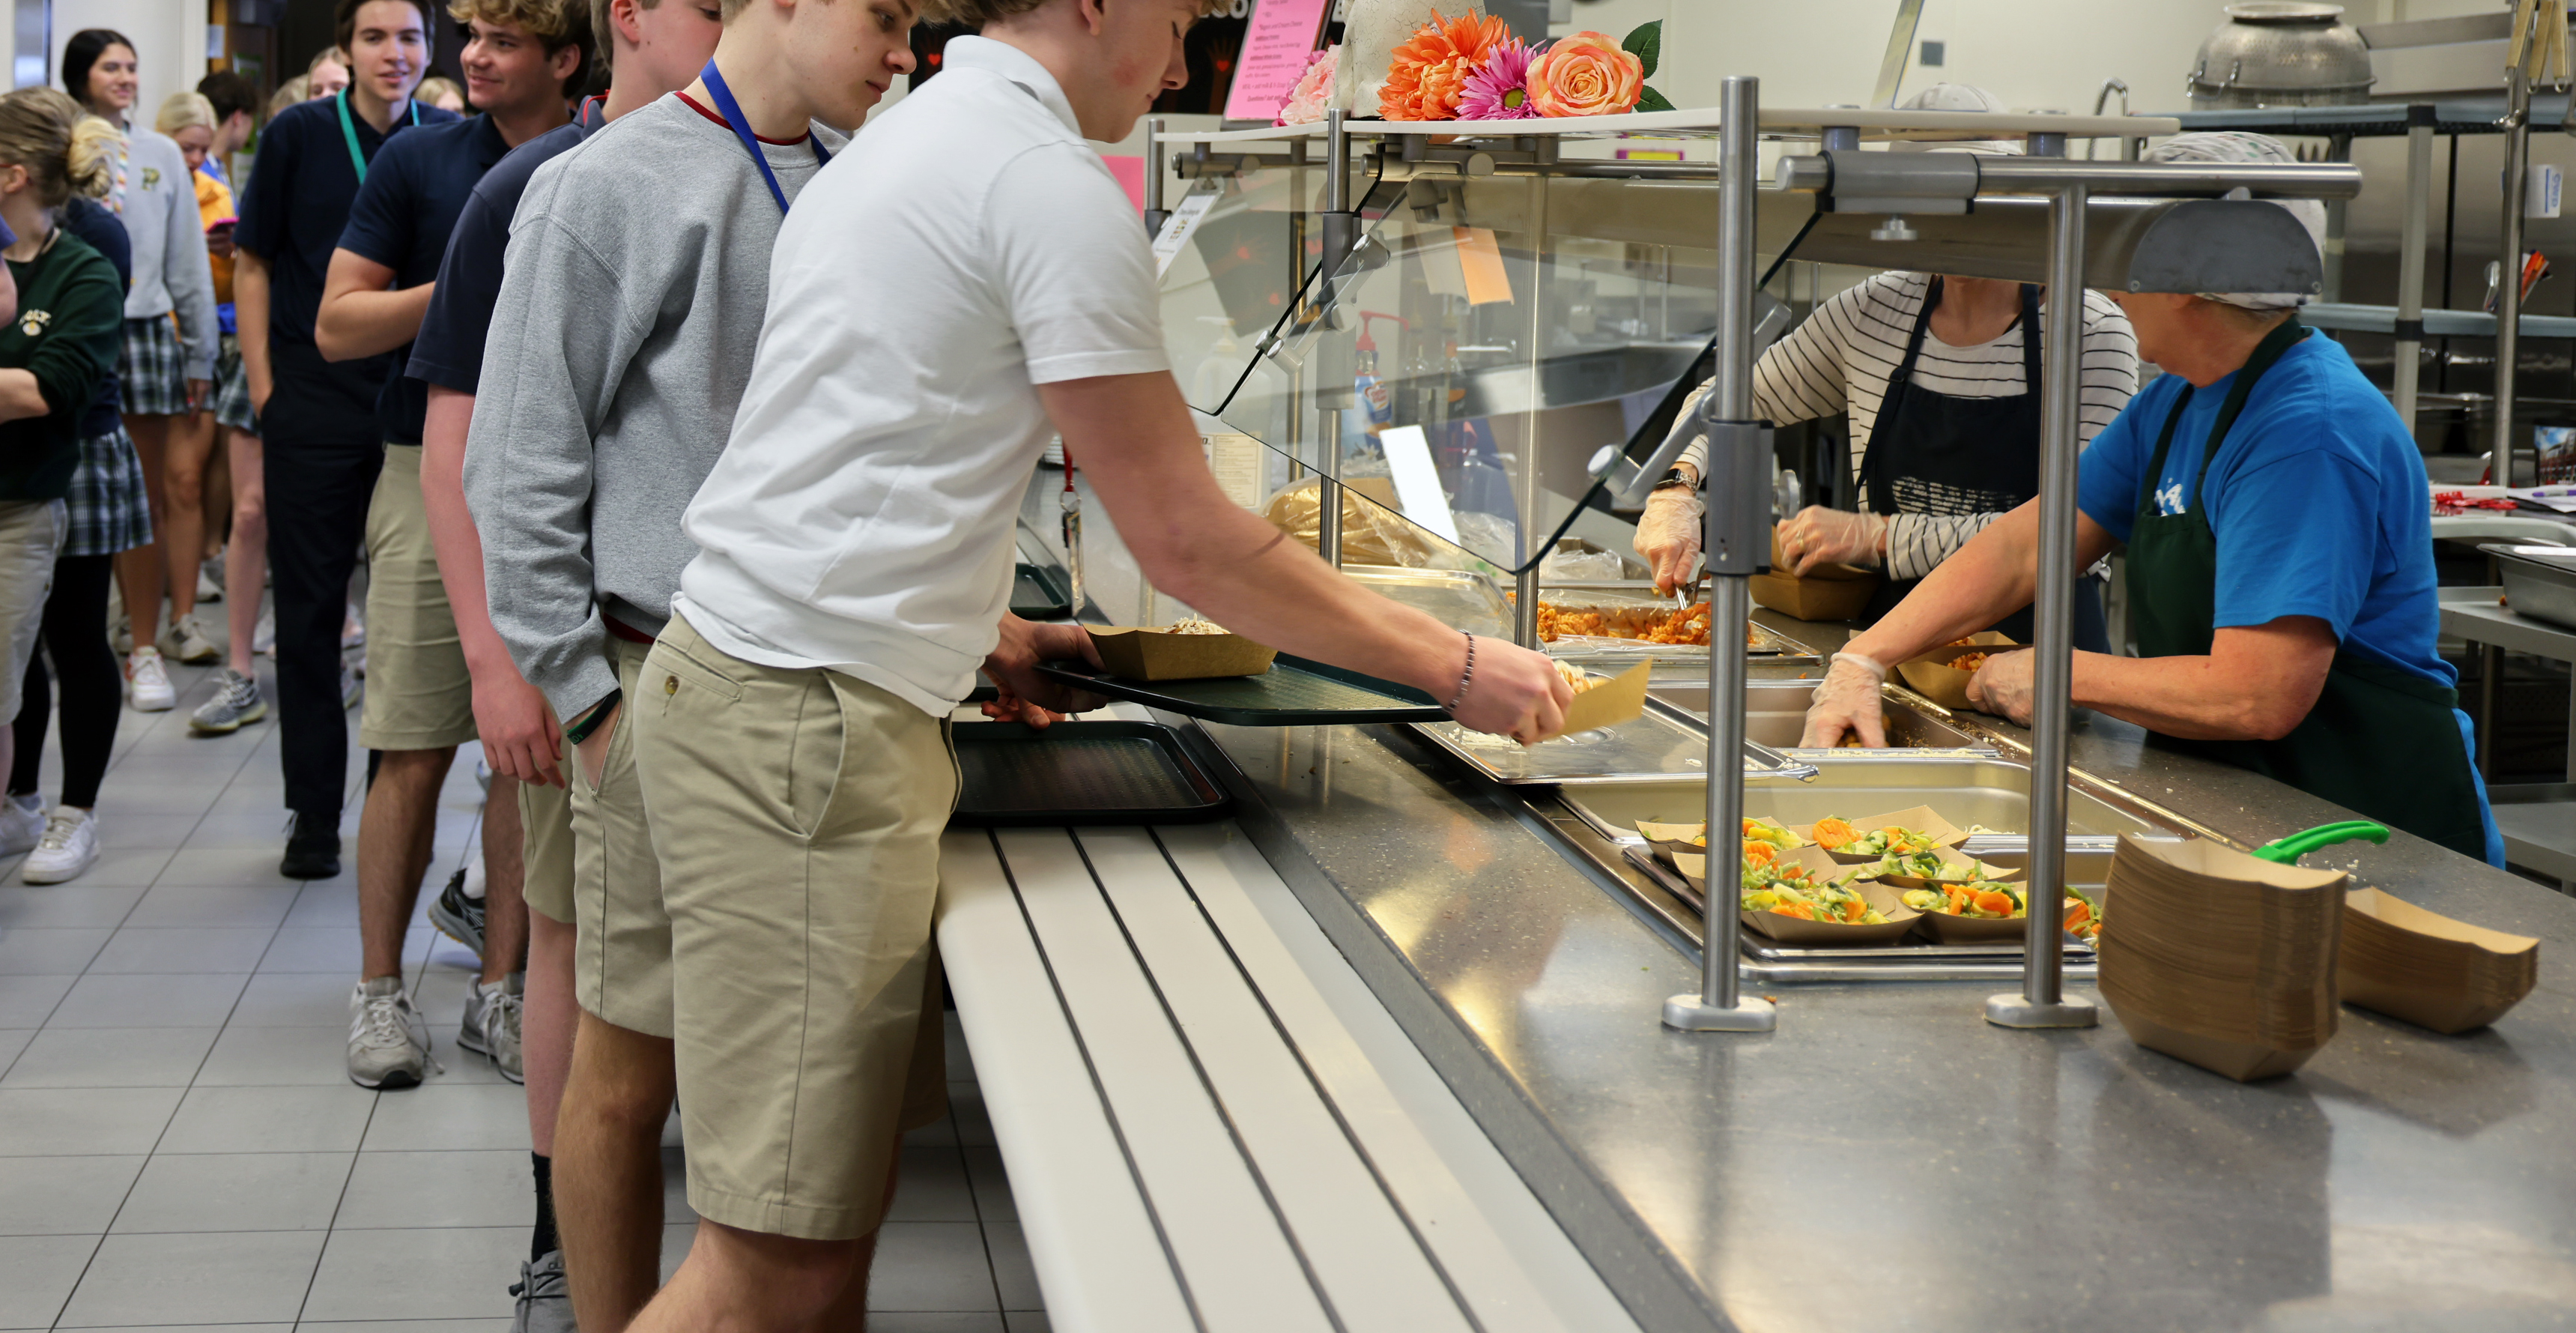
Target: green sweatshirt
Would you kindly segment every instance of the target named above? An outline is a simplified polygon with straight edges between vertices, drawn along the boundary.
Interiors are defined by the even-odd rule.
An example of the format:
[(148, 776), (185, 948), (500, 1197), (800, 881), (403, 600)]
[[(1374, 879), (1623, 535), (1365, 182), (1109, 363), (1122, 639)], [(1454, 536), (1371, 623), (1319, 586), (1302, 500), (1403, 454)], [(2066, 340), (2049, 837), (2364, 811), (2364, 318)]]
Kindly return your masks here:
[(0, 368), (32, 371), (48, 409), (45, 415), (0, 423), (0, 501), (38, 501), (64, 498), (78, 460), (78, 423), (105, 375), (113, 372), (119, 356), (125, 294), (111, 263), (79, 238), (59, 230), (32, 261), (7, 261), (18, 291), (18, 314), (0, 329)]

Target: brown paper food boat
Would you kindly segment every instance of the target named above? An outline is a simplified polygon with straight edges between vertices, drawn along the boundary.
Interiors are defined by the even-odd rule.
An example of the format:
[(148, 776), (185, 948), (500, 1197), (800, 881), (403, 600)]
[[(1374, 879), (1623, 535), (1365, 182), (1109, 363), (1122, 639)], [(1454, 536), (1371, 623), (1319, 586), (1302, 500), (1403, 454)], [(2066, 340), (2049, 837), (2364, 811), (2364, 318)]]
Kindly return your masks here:
[(1648, 659), (1575, 695), (1566, 712), (1563, 733), (1567, 735), (1613, 726), (1635, 719), (1643, 714), (1653, 660)]
[[(1864, 901), (1887, 918), (1882, 924), (1870, 925), (1810, 921), (1773, 912), (1740, 911), (1740, 919), (1745, 928), (1787, 945), (1841, 947), (1895, 943), (1914, 928), (1919, 915), (1902, 904), (1895, 892), (1871, 882), (1855, 884)], [(1815, 847), (1809, 846), (1780, 854), (1780, 863), (1800, 865), (1829, 879), (1840, 867)], [(1675, 854), (1676, 869), (1707, 899), (1711, 893), (1705, 875), (1706, 857), (1695, 853)], [(1736, 889), (1740, 903), (1740, 879)]]
[(1959, 712), (1976, 711), (1965, 691), (1975, 672), (1955, 669), (1947, 664), (1966, 653), (1981, 651), (1991, 652), (2021, 647), (2007, 636), (1993, 631), (1985, 631), (1969, 636), (1973, 646), (1946, 645), (1917, 655), (1896, 664), (1895, 671), (1904, 684), (1941, 706)]
[(2446, 1034), (2457, 1034), (2490, 1024), (2527, 996), (2537, 982), (2538, 939), (2500, 933), (2440, 915), (2371, 888), (2349, 889), (2345, 902), (2338, 978), (2342, 1001)]
[[(1700, 841), (1706, 826), (1702, 821), (1683, 823), (1640, 820), (1634, 825), (1642, 836), (1653, 846), (1657, 858), (1670, 867), (1676, 854), (1697, 855), (1704, 853), (1706, 847)], [(1785, 827), (1766, 817), (1748, 817), (1750, 821), (1796, 835)], [(1798, 846), (1806, 846), (1805, 840), (1799, 839)]]
[(1130, 680), (1163, 681), (1251, 676), (1267, 672), (1277, 651), (1237, 635), (1185, 635), (1152, 628), (1122, 627), (1091, 627), (1088, 632), (1105, 669), (1113, 676)]
[[(1864, 835), (1888, 827), (1900, 827), (1930, 835), (1936, 846), (1944, 848), (1955, 847), (1969, 835), (1925, 805), (1911, 808), (1845, 820), (1858, 832)], [(1871, 864), (1881, 859), (1874, 855), (1848, 854), (1827, 850), (1833, 860), (1844, 865)], [(1804, 843), (1816, 843), (1815, 824), (1789, 826)]]

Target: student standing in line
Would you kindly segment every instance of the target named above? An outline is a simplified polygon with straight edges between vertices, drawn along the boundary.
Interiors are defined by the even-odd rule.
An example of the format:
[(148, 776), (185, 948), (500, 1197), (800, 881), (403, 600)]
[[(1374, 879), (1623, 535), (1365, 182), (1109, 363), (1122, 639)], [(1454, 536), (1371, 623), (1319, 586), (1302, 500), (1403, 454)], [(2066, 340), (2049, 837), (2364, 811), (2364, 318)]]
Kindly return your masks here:
[(346, 790), (348, 685), (339, 645), (348, 587), (384, 452), (376, 406), (391, 368), (386, 357), (327, 363), (313, 339), (328, 266), (368, 167), (383, 144), (418, 126), (454, 122), (452, 114), (412, 103), (411, 92), (427, 67), (432, 12), (426, 0), (339, 0), (335, 35), (357, 62), (356, 80), (341, 96), (297, 104), (268, 125), (245, 190), (236, 238), (235, 293), (245, 370), (264, 445), (263, 483), (273, 581), (281, 768), (293, 825), (280, 869), (288, 878), (331, 878), (340, 872), (339, 818)]
[[(31, 851), (20, 876), (30, 884), (67, 883), (94, 864), (101, 846), (95, 803), (124, 709), (118, 659), (108, 640), (107, 611), (115, 554), (147, 541), (152, 531), (141, 465), (121, 422), (119, 392), (113, 371), (105, 375), (79, 426), (79, 458), (65, 496), (66, 540), (56, 560), (35, 651), (27, 659), (6, 804), (0, 806), (0, 856)], [(104, 203), (75, 193), (57, 214), (57, 226), (97, 250), (117, 272), (120, 293), (130, 278), (130, 247), (123, 225)], [(49, 814), (41, 794), (43, 751), (59, 682), (63, 797)]]
[[(130, 120), (139, 92), (139, 66), (132, 42), (112, 30), (90, 29), (74, 34), (65, 47), (63, 73), (67, 89), (93, 113), (119, 127), (126, 137), (109, 201), (125, 223), (133, 253), (134, 279), (127, 301), (120, 381), (128, 430), (142, 460), (156, 530), (167, 521), (162, 477), (169, 441), (208, 393), (217, 349), (213, 285), (191, 174), (175, 142)], [(139, 711), (165, 711), (176, 702), (162, 659), (211, 662), (217, 653), (202, 637), (184, 638), (177, 627), (156, 638), (166, 581), (164, 556), (157, 541), (128, 551), (117, 559), (125, 622), (118, 651), (125, 652), (131, 702)]]
[[(214, 502), (220, 500), (231, 521), (223, 555), (223, 586), (247, 591), (228, 602), (225, 665), (218, 673), (211, 696), (191, 714), (191, 731), (203, 735), (227, 734), (265, 717), (269, 708), (255, 680), (254, 654), (262, 649), (262, 607), (267, 568), (262, 452), (238, 335), (237, 307), (233, 299), (234, 224), (211, 229), (207, 240), (218, 283), (218, 323), (222, 333), (216, 368), (213, 413), (225, 486), (206, 486), (208, 532), (224, 529)], [(217, 112), (219, 125), (208, 155), (208, 167), (228, 162), (254, 131), (255, 90), (240, 75), (218, 71), (199, 84)]]
[[(614, 122), (536, 173), (519, 208), (473, 413), (464, 484), (483, 543), (489, 614), (517, 669), (543, 692), (571, 738), (594, 737), (570, 778), (576, 864), (578, 1034), (558, 1126), (558, 1182), (575, 1307), (588, 1333), (622, 1330), (655, 1289), (658, 1209), (658, 1135), (673, 1097), (671, 933), (632, 748), (608, 723), (621, 692), (631, 692), (693, 548), (679, 530), (680, 515), (725, 444), (757, 348), (774, 240), (787, 210), (847, 140), (830, 126), (857, 126), (912, 61), (912, 0), (724, 0), (722, 36), (693, 83)], [(915, 1118), (935, 1120), (944, 1083), (932, 1078)], [(839, 1308), (855, 1327), (865, 1294), (854, 1284)], [(713, 1139), (692, 1142), (691, 1153), (724, 1153)]]
[[(945, 0), (928, 14), (982, 31), (947, 43), (943, 73), (874, 123), (805, 193), (780, 229), (758, 355), (727, 446), (687, 511), (683, 529), (699, 548), (631, 693), (610, 694), (567, 727), (628, 711), (669, 921), (678, 1085), (697, 1235), (687, 1260), (632, 1326), (635, 1330), (806, 1329), (861, 1292), (901, 1133), (939, 1092), (937, 968), (931, 935), (940, 839), (957, 787), (945, 720), (982, 671), (1004, 690), (991, 712), (1043, 720), (1084, 700), (1048, 683), (1035, 664), (1087, 650), (1079, 626), (1030, 624), (1008, 615), (1014, 522), (1052, 425), (1083, 465), (1153, 585), (1215, 620), (1286, 650), (1416, 686), (1472, 728), (1538, 742), (1559, 731), (1572, 693), (1545, 655), (1464, 634), (1363, 590), (1219, 491), (1166, 360), (1153, 260), (1132, 205), (1087, 140), (1120, 141), (1160, 92), (1186, 82), (1183, 41), (1202, 0)], [(593, 771), (618, 732), (592, 730), (579, 766)]]
[[(625, 1107), (626, 1115), (586, 1118), (565, 1137), (610, 1149), (590, 1152), (566, 1169), (567, 1193), (580, 1193), (583, 1206), (564, 1215), (558, 1244), (553, 1182), (558, 1116), (572, 1061), (576, 1023), (573, 834), (559, 729), (543, 695), (519, 673), (486, 612), (482, 549), (462, 492), (462, 468), (514, 217), (534, 172), (606, 124), (689, 84), (711, 55), (722, 29), (716, 0), (591, 0), (596, 57), (611, 67), (610, 91), (583, 104), (574, 122), (517, 147), (479, 181), (459, 217), (407, 370), (428, 387), (421, 487), (444, 581), (472, 678), (477, 731), (496, 778), (490, 802), (502, 800), (505, 779), (515, 787), (524, 835), (523, 892), (529, 926), (522, 1022), (523, 1057), (538, 1219), (520, 1289), (521, 1326), (546, 1333), (573, 1327), (566, 1250), (576, 1251), (589, 1288), (628, 1296), (591, 1296), (584, 1304), (638, 1306), (655, 1285), (662, 1218), (658, 1142), (667, 1113), (667, 1079), (656, 1083), (664, 1102)], [(449, 905), (444, 893), (432, 919)]]
[(207, 151), (207, 164), (199, 170), (230, 188), (233, 156), (246, 147), (256, 130), (259, 106), (256, 87), (245, 77), (230, 70), (218, 70), (199, 80), (196, 91), (208, 98), (219, 122)]
[[(417, 1086), (428, 1054), (401, 984), (403, 944), (430, 855), (439, 793), (457, 746), (475, 738), (471, 681), (437, 563), (420, 486), (425, 387), (402, 373), (457, 217), (479, 179), (512, 148), (564, 123), (567, 98), (585, 76), (589, 33), (585, 0), (457, 0), (449, 10), (469, 34), (460, 62), (480, 115), (407, 134), (383, 149), (360, 190), (330, 266), (316, 324), (317, 346), (327, 361), (368, 360), (384, 367), (377, 412), (384, 454), (367, 519), (369, 676), (359, 740), (382, 757), (368, 787), (358, 836), (362, 972), (351, 1002), (358, 1021), (348, 1038), (348, 1076), (363, 1087)], [(506, 1078), (520, 1077), (519, 970), (526, 928), (516, 864), (520, 851), (515, 792), (486, 807), (487, 902), (481, 944), (483, 978), (469, 988), (458, 1043), (491, 1059)]]
[[(207, 575), (209, 530), (221, 534), (220, 522), (209, 522), (211, 460), (215, 457), (220, 429), (213, 415), (220, 389), (210, 389), (168, 435), (162, 481), (165, 501), (160, 519), (159, 545), (166, 558), (172, 646), (168, 656), (179, 661), (202, 665), (220, 656), (195, 616), (199, 599), (216, 600), (222, 593)], [(215, 385), (222, 383), (224, 356), (233, 334), (229, 241), (217, 253), (216, 235), (227, 235), (238, 220), (231, 188), (208, 172), (222, 124), (210, 100), (199, 92), (185, 91), (172, 94), (155, 114), (155, 129), (176, 142), (189, 171), (213, 280), (218, 344)]]
[[(80, 429), (119, 353), (126, 297), (114, 266), (89, 245), (57, 225), (58, 213), (75, 193), (100, 198), (110, 192), (120, 141), (114, 127), (55, 90), (31, 87), (0, 96), (0, 231), (9, 241), (1, 250), (18, 292), (18, 314), (0, 327), (0, 714), (14, 721), (20, 709), (22, 681), (34, 650), (68, 522), (65, 498), (80, 460)], [(0, 728), (0, 760), (15, 765), (15, 728)], [(93, 588), (103, 609), (104, 583)]]

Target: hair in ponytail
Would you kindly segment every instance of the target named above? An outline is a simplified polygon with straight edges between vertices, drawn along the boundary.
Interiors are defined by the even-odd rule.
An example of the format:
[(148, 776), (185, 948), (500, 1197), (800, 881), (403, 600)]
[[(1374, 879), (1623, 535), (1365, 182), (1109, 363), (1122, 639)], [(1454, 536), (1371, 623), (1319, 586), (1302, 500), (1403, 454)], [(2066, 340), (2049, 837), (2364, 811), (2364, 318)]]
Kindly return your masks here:
[(75, 193), (96, 197), (104, 196), (113, 184), (113, 161), (123, 136), (112, 124), (90, 114), (71, 97), (57, 90), (38, 87), (20, 89), (0, 96), (0, 166), (22, 166), (30, 176), (40, 207), (58, 208)]

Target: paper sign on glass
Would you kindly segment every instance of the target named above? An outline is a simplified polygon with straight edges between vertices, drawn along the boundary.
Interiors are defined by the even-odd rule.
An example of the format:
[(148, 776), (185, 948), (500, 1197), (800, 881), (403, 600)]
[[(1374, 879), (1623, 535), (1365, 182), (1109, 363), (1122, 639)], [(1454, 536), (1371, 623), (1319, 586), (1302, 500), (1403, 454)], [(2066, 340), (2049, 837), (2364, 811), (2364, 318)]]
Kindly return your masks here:
[(1186, 243), (1192, 232), (1209, 211), (1218, 196), (1212, 192), (1197, 192), (1185, 197), (1166, 219), (1151, 248), (1156, 260), (1158, 276), (1164, 272)]
[(1431, 455), (1424, 430), (1419, 425), (1386, 428), (1377, 437), (1389, 464), (1406, 518), (1453, 544), (1461, 543), (1457, 527)]
[(1496, 233), (1491, 228), (1455, 227), (1453, 231), (1469, 304), (1509, 303), (1513, 299), (1510, 281), (1502, 258)]
[(1301, 77), (1321, 35), (1331, 0), (1258, 0), (1247, 23), (1237, 67), (1223, 112), (1225, 119), (1270, 122), (1276, 118)]

